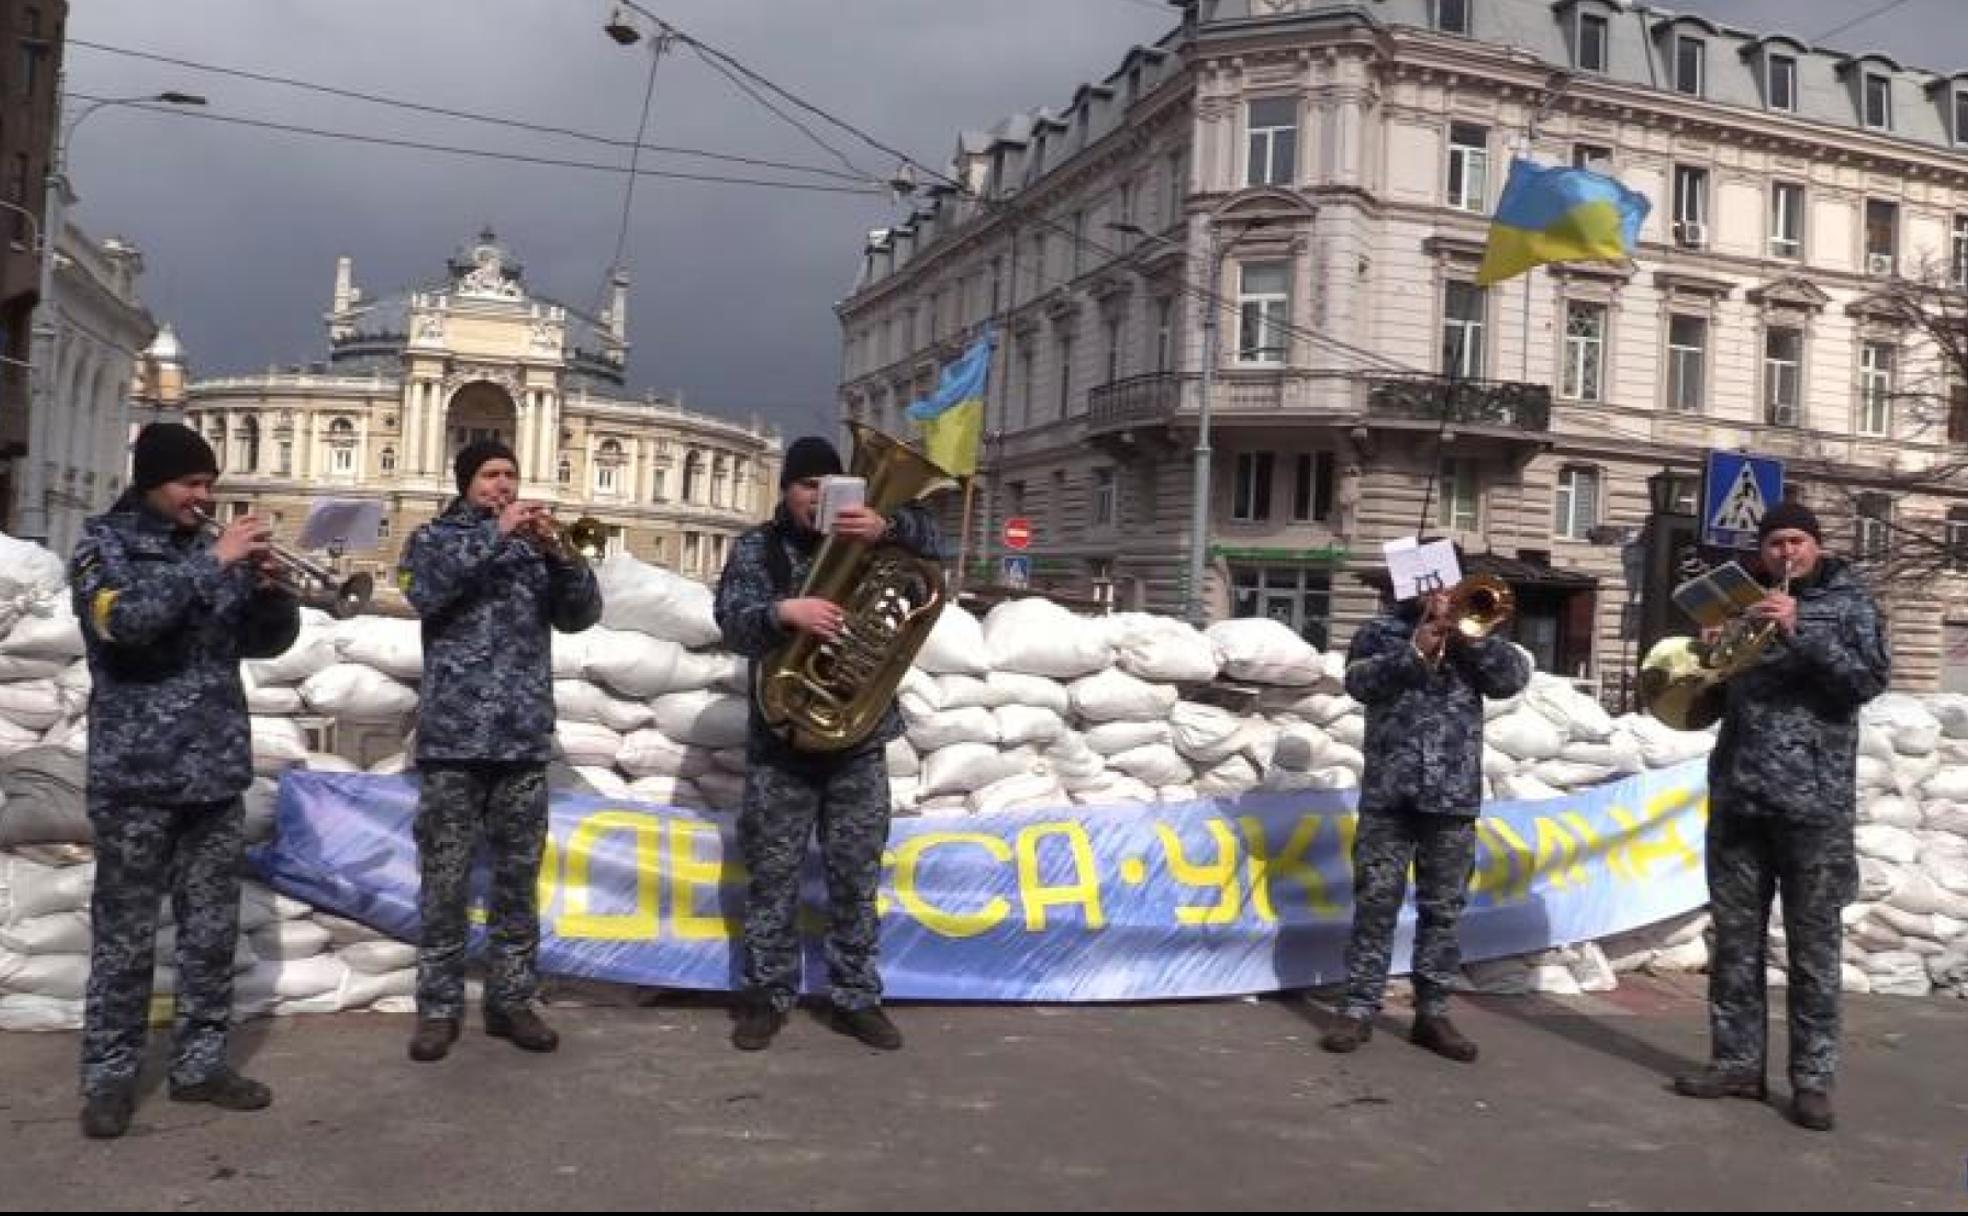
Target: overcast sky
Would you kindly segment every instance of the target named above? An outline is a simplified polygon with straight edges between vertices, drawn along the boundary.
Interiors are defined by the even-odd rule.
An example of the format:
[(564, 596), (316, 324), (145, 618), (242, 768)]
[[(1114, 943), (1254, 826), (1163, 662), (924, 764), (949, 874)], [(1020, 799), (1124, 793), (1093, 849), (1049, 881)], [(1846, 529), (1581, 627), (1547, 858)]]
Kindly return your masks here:
[[(184, 337), (196, 376), (249, 371), (325, 358), (323, 323), (338, 254), (354, 257), (358, 284), (373, 298), (439, 276), (450, 253), (488, 223), (520, 255), (533, 290), (591, 310), (598, 302), (624, 208), (621, 175), (353, 143), (109, 107), (81, 126), (69, 157), (81, 224), (95, 236), (126, 235), (146, 254), (145, 302)], [(609, 0), (71, 0), (66, 82), (71, 93), (113, 98), (173, 89), (206, 95), (211, 114), (529, 156), (622, 164), (625, 152), (597, 144), (374, 105), (90, 49), (83, 41), (626, 140), (634, 136), (651, 60), (647, 43), (623, 49), (603, 35)], [(831, 426), (840, 347), (832, 306), (851, 285), (864, 232), (895, 217), (889, 198), (643, 178), (637, 185), (625, 256), (635, 278), (630, 325), (633, 385), (683, 392), (688, 404), (742, 418), (755, 411), (795, 433)], [(957, 132), (1039, 104), (1064, 106), (1078, 82), (1106, 75), (1132, 43), (1155, 41), (1173, 22), (1152, 0), (644, 0), (645, 6), (814, 103), (932, 166), (946, 163)], [(840, 161), (750, 100), (685, 49), (661, 59), (646, 141), (845, 170)], [(1882, 49), (1913, 66), (1968, 67), (1968, 0), (1901, 0), (1890, 11), (1830, 38), (1831, 46)], [(1685, 0), (1676, 7), (1729, 23), (1816, 38), (1889, 0)], [(837, 180), (645, 152), (645, 168), (842, 183)], [(861, 171), (886, 177), (893, 160), (807, 119)]]

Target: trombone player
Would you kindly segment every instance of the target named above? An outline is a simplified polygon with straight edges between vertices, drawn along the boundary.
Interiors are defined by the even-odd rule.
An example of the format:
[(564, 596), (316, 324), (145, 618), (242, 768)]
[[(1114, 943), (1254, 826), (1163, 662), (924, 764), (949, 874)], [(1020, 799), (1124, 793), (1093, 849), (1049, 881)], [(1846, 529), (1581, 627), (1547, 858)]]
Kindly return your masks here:
[(1479, 1050), (1448, 1017), (1448, 1000), (1461, 963), (1457, 930), (1474, 864), (1477, 819), (1481, 811), (1484, 697), (1505, 698), (1524, 690), (1531, 674), (1528, 658), (1495, 631), (1509, 612), (1508, 589), (1490, 580), (1465, 580), (1454, 592), (1434, 591), (1409, 597), (1364, 625), (1351, 641), (1345, 675), (1346, 692), (1366, 707), (1365, 763), (1353, 855), (1355, 911), (1346, 953), (1347, 989), (1337, 1023), (1320, 1040), (1326, 1052), (1351, 1053), (1369, 1040), (1384, 995), (1397, 920), (1411, 863), (1415, 871), (1417, 924), (1413, 957), (1416, 1010), (1411, 1041), (1456, 1062), (1472, 1062)]
[(421, 876), (418, 1018), (408, 1050), (412, 1060), (431, 1063), (447, 1055), (462, 1022), (470, 867), (481, 832), (491, 841), (493, 879), (489, 908), (489, 972), (484, 992), (485, 1031), (532, 1052), (555, 1051), (559, 1038), (535, 1010), (539, 929), (535, 892), (548, 824), (546, 765), (553, 755), (555, 725), (550, 648), (551, 631), (581, 632), (598, 622), (603, 606), (595, 574), (571, 543), (560, 543), (542, 505), (519, 501), (516, 457), (503, 443), (485, 439), (464, 447), (454, 463), (459, 496), (441, 515), (411, 535), (398, 574), (406, 597), (421, 618), (425, 662), (416, 735), (421, 792), (415, 829)]
[(272, 1100), (269, 1088), (234, 1071), (227, 1058), (239, 909), (244, 791), (252, 780), (249, 721), (239, 665), (242, 658), (274, 657), (292, 645), (299, 631), (298, 601), (268, 577), (272, 556), (266, 527), (253, 515), (236, 519), (211, 538), (206, 530), (218, 466), (214, 451), (196, 431), (176, 423), (151, 423), (135, 439), (130, 489), (104, 514), (89, 521), (70, 561), (70, 583), (93, 686), (89, 708), (87, 801), (98, 865), (91, 907), (91, 956), (81, 1060), (82, 1132), (93, 1139), (124, 1135), (133, 1113), (149, 1015), (159, 900), (168, 891), (177, 923), (177, 997), (169, 1082), (171, 1099), (242, 1111), (264, 1109)]
[(1803, 1128), (1829, 1131), (1834, 1125), (1831, 1098), (1838, 1053), (1842, 908), (1856, 896), (1856, 765), (1860, 707), (1887, 688), (1891, 657), (1877, 605), (1847, 563), (1823, 553), (1819, 519), (1801, 503), (1784, 500), (1766, 511), (1759, 523), (1759, 554), (1766, 577), (1788, 575), (1787, 583), (1747, 610), (1751, 618), (1776, 625), (1777, 634), (1761, 661), (1723, 685), (1725, 700), (1720, 735), (1710, 759), (1706, 866), (1715, 939), (1710, 972), (1711, 1063), (1703, 1070), (1675, 1078), (1676, 1092), (1695, 1098), (1764, 1098), (1766, 1087), (1766, 932), (1773, 895), (1781, 894), (1787, 939), (1790, 1117)]

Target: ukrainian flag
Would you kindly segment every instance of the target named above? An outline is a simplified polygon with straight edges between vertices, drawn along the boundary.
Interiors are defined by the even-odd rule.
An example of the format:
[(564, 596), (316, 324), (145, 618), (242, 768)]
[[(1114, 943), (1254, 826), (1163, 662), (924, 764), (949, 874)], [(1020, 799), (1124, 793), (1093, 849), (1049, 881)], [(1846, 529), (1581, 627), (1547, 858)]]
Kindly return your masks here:
[(1485, 286), (1526, 272), (1535, 266), (1549, 263), (1621, 259), (1634, 254), (1642, 224), (1652, 206), (1647, 198), (1611, 178), (1588, 170), (1539, 165), (1521, 156), (1513, 160), (1508, 180), (1494, 215), (1476, 285)]
[(984, 419), (984, 398), (995, 342), (994, 334), (987, 331), (962, 357), (943, 369), (936, 391), (927, 398), (909, 406), (905, 414), (922, 429), (924, 455), (951, 476), (971, 476), (977, 469)]

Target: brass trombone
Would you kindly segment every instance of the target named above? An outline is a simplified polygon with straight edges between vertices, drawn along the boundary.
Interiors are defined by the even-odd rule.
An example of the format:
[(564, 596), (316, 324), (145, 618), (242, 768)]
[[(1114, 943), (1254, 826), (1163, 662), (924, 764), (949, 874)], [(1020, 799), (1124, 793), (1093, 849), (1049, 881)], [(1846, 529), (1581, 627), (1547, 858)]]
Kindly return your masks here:
[[(263, 568), (270, 579), (305, 605), (325, 610), (338, 619), (345, 619), (360, 614), (368, 606), (374, 587), (373, 576), (358, 572), (344, 579), (332, 568), (276, 544), (269, 543), (270, 569)], [(201, 533), (215, 541), (223, 535), (228, 526), (195, 505), (191, 510), (197, 519)]]

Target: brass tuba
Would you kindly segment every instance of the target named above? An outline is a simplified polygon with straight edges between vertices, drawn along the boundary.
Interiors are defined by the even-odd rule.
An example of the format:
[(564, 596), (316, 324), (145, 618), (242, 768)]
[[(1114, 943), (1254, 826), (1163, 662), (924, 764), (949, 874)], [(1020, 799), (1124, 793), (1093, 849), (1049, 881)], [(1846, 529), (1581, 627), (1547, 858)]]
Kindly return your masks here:
[[(925, 642), (946, 599), (940, 567), (894, 543), (866, 544), (830, 536), (824, 540), (799, 595), (824, 599), (841, 607), (844, 624), (831, 642), (802, 633), (757, 665), (753, 691), (762, 717), (782, 740), (801, 751), (838, 752), (860, 743), (878, 726), (912, 660)], [(855, 448), (850, 473), (866, 480), (865, 506), (884, 515), (956, 484), (949, 474), (901, 442), (865, 426), (849, 422)]]
[(1514, 593), (1508, 584), (1499, 578), (1489, 575), (1471, 575), (1460, 581), (1450, 592), (1447, 618), (1451, 627), (1467, 640), (1474, 641), (1485, 638), (1508, 621), (1514, 613)]
[[(1675, 590), (1673, 600), (1705, 627), (1720, 627), (1712, 642), (1689, 636), (1668, 637), (1655, 644), (1644, 658), (1639, 677), (1639, 694), (1644, 709), (1661, 722), (1680, 731), (1703, 730), (1720, 719), (1726, 704), (1726, 682), (1761, 661), (1778, 628), (1775, 622), (1747, 617), (1746, 609), (1763, 598), (1763, 590), (1734, 562), (1717, 571), (1690, 581)], [(1788, 594), (1791, 578), (1788, 563), (1777, 591)]]

